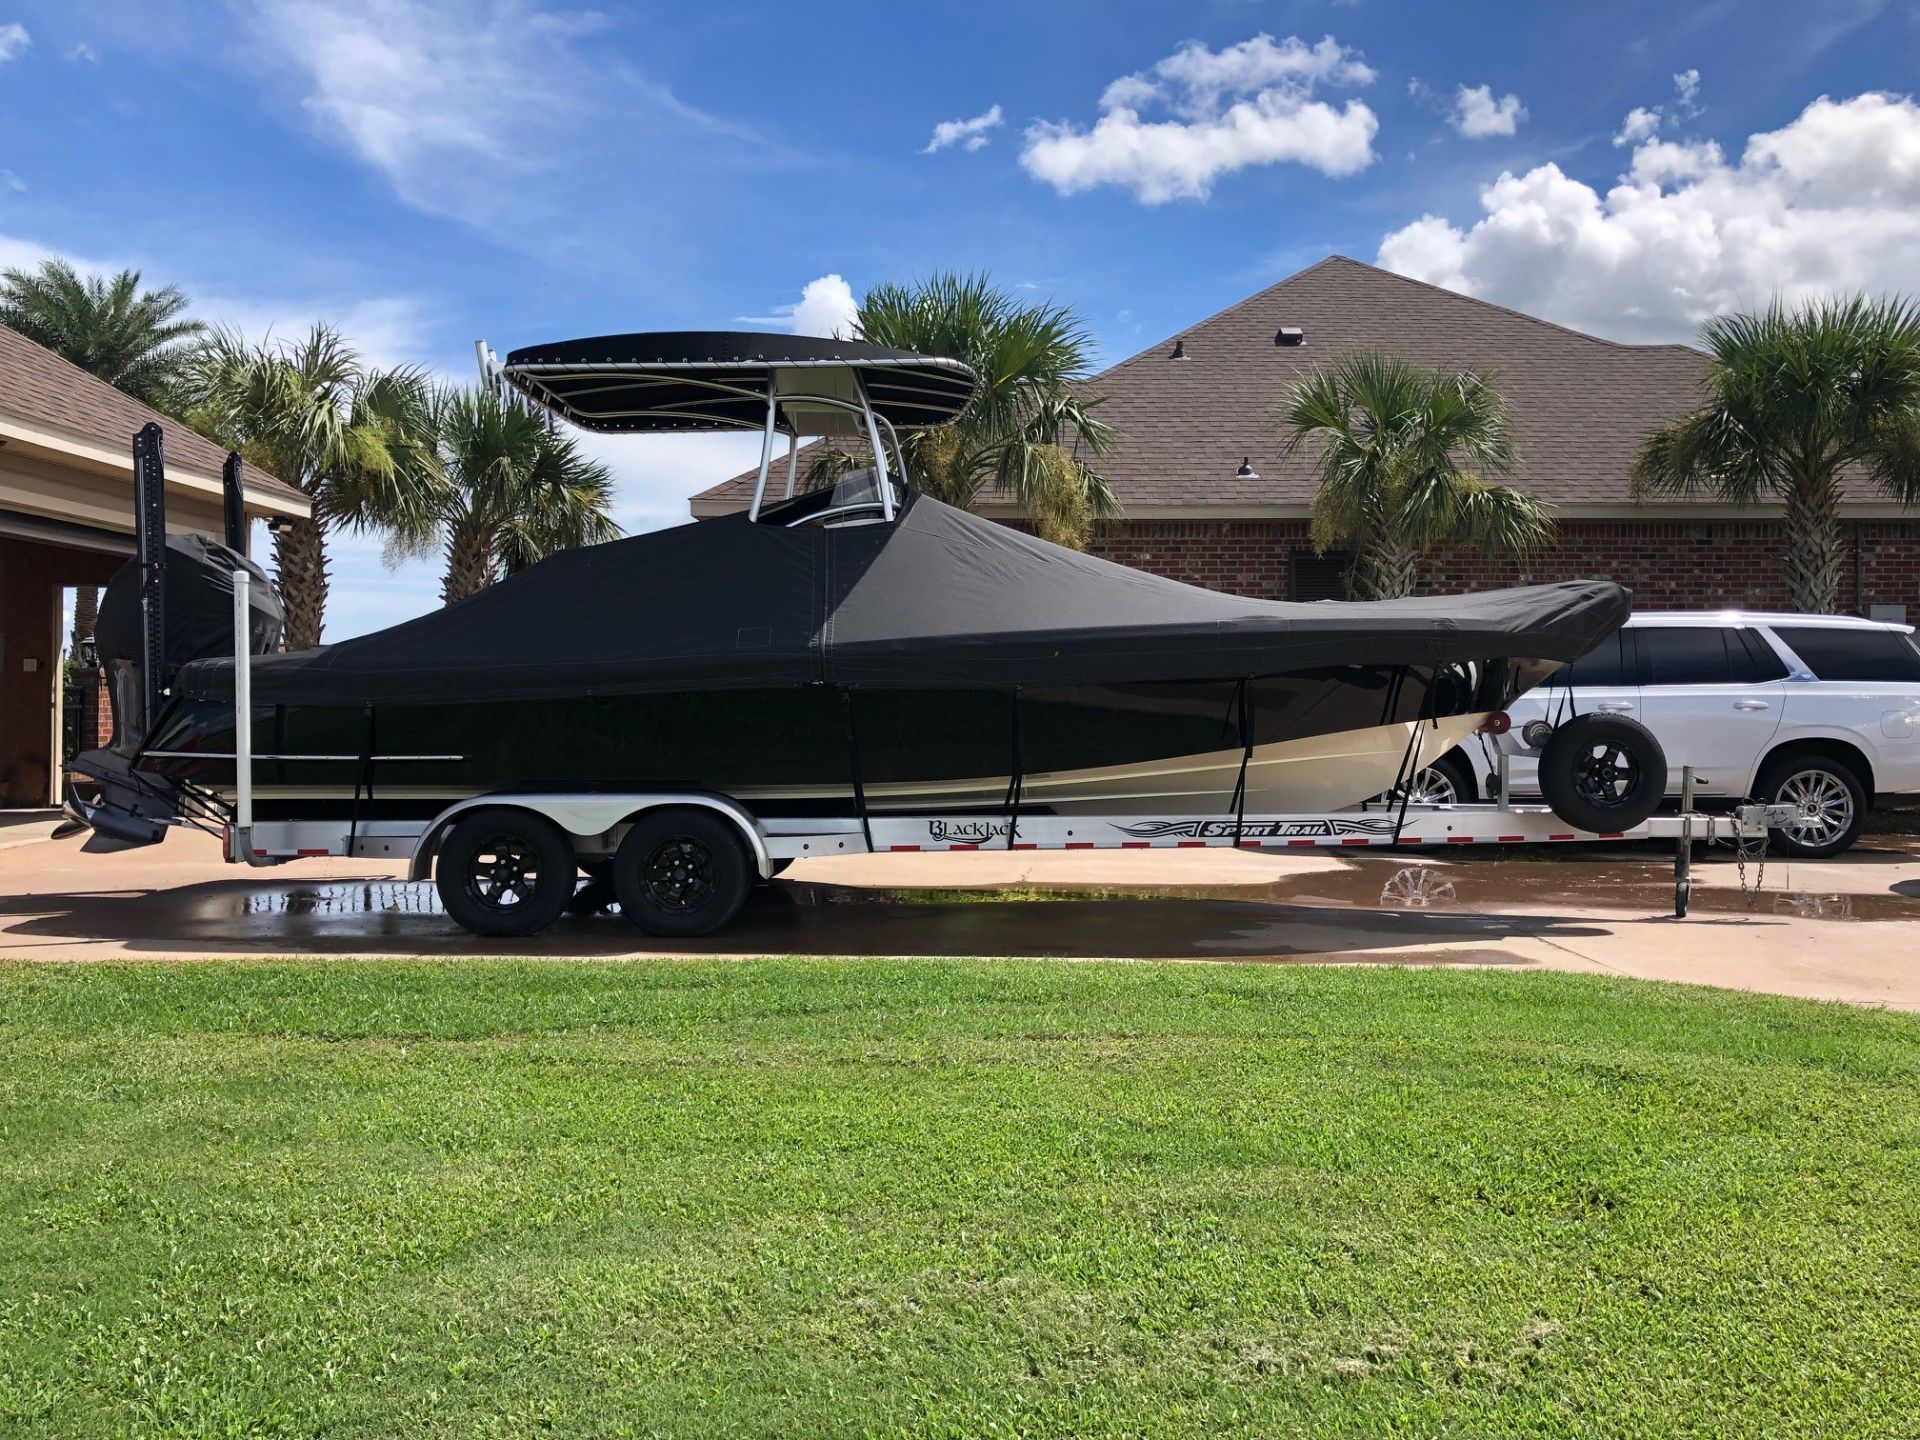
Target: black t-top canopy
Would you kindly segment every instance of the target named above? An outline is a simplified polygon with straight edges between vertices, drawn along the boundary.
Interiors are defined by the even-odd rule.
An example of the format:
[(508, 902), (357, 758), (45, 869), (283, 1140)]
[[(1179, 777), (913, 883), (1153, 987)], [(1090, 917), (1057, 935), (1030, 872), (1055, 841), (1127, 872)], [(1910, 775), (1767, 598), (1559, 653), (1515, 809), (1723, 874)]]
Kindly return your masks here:
[(798, 434), (858, 434), (861, 385), (875, 415), (899, 429), (939, 426), (956, 418), (972, 400), (978, 383), (972, 369), (958, 361), (847, 340), (746, 332), (651, 332), (563, 341), (513, 350), (501, 368), (505, 380), (542, 407), (589, 431), (641, 433), (765, 428), (770, 386), (779, 398), (777, 429)]

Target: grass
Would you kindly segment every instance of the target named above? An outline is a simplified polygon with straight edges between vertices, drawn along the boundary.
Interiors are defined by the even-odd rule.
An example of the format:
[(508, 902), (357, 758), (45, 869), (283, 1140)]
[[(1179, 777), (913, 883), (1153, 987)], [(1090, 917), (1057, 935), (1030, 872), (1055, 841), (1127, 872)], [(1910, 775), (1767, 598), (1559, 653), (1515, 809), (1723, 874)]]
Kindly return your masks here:
[(1714, 992), (1541, 974), (992, 962), (280, 963), (0, 968), (0, 1435), (721, 1435), (1912, 1436), (1920, 1400), (1920, 1018)]

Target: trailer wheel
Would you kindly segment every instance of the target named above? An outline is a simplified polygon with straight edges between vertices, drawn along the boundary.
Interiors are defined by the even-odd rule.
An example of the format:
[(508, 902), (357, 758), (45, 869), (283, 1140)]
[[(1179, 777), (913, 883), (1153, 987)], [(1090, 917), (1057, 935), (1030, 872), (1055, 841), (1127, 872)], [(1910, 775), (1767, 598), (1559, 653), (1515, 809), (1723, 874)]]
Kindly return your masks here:
[(1576, 716), (1555, 729), (1540, 753), (1539, 780), (1541, 791), (1556, 816), (1578, 829), (1601, 833), (1623, 832), (1646, 821), (1658, 808), (1665, 790), (1668, 762), (1654, 733), (1628, 716), (1596, 712)]
[(435, 878), (444, 909), (459, 925), (476, 934), (493, 937), (524, 936), (539, 932), (557, 920), (573, 895), (577, 865), (571, 843), (553, 822), (527, 811), (506, 807), (490, 807), (469, 812), (456, 823), (439, 850)]
[(743, 906), (756, 873), (732, 823), (710, 812), (692, 807), (670, 807), (643, 814), (625, 837), (614, 857), (613, 880), (623, 915), (645, 932), (667, 938), (691, 938), (711, 934), (732, 921)]

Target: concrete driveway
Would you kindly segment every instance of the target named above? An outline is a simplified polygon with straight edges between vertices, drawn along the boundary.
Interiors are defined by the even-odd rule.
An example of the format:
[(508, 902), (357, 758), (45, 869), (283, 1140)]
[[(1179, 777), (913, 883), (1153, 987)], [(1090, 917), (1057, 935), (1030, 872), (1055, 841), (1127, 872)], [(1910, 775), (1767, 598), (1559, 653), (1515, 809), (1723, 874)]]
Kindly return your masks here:
[(652, 943), (614, 916), (570, 919), (536, 941), (494, 942), (467, 936), (442, 915), (431, 887), (404, 885), (391, 865), (319, 859), (261, 871), (223, 865), (210, 838), (179, 832), (158, 848), (104, 856), (82, 854), (79, 840), (30, 839), (0, 851), (0, 957), (40, 961), (203, 957), (529, 954), (554, 957), (776, 954), (1034, 956), (1267, 963), (1336, 963), (1540, 967), (1738, 987), (1815, 998), (1920, 1010), (1920, 841), (1877, 836), (1842, 860), (1790, 865), (1774, 860), (1742, 890), (1736, 865), (1726, 858), (1697, 861), (1691, 918), (1673, 919), (1670, 847), (1268, 855), (1214, 851), (982, 852), (826, 859), (800, 863), (755, 899), (734, 929), (708, 942)]

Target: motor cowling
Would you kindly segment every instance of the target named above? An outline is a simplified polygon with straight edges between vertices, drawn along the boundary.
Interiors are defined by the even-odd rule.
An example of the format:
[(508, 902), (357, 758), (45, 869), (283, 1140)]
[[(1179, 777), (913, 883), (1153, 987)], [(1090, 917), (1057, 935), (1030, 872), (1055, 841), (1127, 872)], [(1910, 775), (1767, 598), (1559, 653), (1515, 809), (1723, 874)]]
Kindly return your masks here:
[[(163, 626), (161, 652), (157, 658), (159, 689), (167, 690), (179, 668), (190, 661), (231, 655), (233, 647), (233, 573), (240, 569), (250, 574), (250, 649), (256, 655), (279, 649), (285, 619), (278, 593), (264, 570), (242, 554), (201, 534), (169, 535), (161, 589)], [(102, 594), (95, 631), (101, 664), (107, 676), (113, 721), (112, 750), (130, 759), (142, 742), (143, 625), (140, 563), (130, 560), (115, 573)]]

